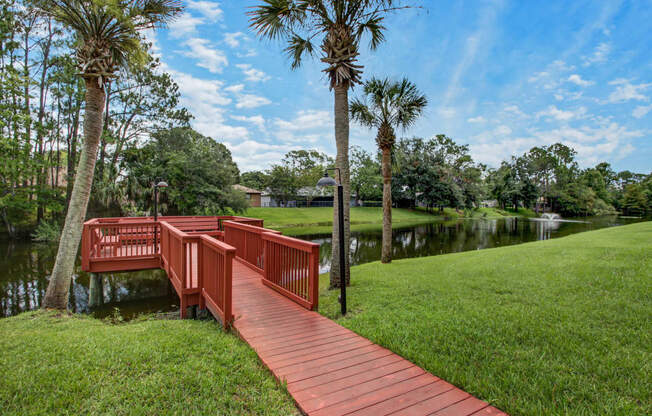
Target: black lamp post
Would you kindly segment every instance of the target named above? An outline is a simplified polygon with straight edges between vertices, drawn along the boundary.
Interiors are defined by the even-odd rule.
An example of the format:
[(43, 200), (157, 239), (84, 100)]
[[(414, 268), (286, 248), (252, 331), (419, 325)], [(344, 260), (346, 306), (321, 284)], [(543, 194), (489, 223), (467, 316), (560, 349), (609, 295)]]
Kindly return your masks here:
[[(345, 264), (345, 250), (344, 227), (343, 198), (343, 187), (341, 183), (341, 173), (339, 168), (330, 168), (325, 171), (324, 176), (318, 181), (317, 186), (320, 187), (337, 187), (338, 203), (339, 244), (340, 260), (340, 288), (341, 292), (340, 296), (341, 310), (342, 315), (345, 315), (347, 310), (346, 301), (346, 287)], [(339, 179), (339, 182), (328, 175), (328, 170), (337, 170)]]
[[(154, 221), (156, 224), (158, 217), (158, 196), (159, 188), (167, 188), (168, 184), (162, 180), (157, 183), (153, 184), (154, 192)], [(154, 252), (158, 254), (157, 233), (157, 228), (155, 223), (154, 228)]]

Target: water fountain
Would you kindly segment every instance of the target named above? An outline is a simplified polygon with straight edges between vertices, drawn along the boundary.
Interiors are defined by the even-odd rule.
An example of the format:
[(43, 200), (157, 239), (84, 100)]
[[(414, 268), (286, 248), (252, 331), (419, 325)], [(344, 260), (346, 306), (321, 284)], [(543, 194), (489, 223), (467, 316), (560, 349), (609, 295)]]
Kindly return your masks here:
[(563, 219), (559, 214), (553, 213), (544, 213), (538, 218), (531, 218), (531, 220), (540, 222), (544, 222), (550, 224), (565, 222), (585, 223), (588, 221), (573, 220)]
[(553, 213), (544, 213), (541, 215), (541, 219), (543, 220), (552, 221), (556, 221), (561, 220), (561, 216), (559, 214)]

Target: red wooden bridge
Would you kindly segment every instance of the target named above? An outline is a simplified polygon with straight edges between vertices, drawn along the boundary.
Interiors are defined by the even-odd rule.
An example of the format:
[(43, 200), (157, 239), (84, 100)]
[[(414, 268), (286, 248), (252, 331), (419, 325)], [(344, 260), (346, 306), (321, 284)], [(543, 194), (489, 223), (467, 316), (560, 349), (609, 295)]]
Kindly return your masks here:
[(263, 228), (263, 220), (233, 216), (211, 217), (162, 217), (156, 222), (151, 218), (112, 218), (94, 219), (85, 223), (82, 239), (82, 269), (93, 273), (161, 268), (165, 270), (180, 298), (181, 316), (185, 317), (187, 307), (195, 305), (209, 310), (227, 328), (230, 324), (255, 351), (278, 379), (284, 381), (302, 412), (312, 415), (438, 415), (481, 416), (506, 415), (497, 409), (427, 372), (388, 350), (377, 345), (313, 311), (317, 309), (319, 245), (285, 236), (275, 231)]

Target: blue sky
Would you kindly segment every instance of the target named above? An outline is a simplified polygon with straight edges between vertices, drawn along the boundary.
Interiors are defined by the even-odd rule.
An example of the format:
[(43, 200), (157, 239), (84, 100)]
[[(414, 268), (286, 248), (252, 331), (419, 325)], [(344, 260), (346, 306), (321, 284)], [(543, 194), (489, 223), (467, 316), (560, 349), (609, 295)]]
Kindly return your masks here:
[[(365, 67), (364, 76), (409, 77), (428, 97), (430, 104), (422, 118), (412, 129), (399, 135), (427, 137), (443, 133), (464, 144), (469, 144), (474, 159), (494, 167), (513, 154), (521, 154), (533, 146), (562, 142), (575, 148), (582, 168), (607, 160), (618, 170), (652, 171), (652, 1), (495, 1), (424, 1), (422, 9), (407, 10), (388, 16), (386, 42), (375, 51), (362, 47), (360, 61)], [(248, 28), (246, 10), (259, 2), (228, 0), (219, 1), (187, 1), (185, 14), (168, 28), (147, 36), (154, 42), (155, 51), (181, 88), (184, 104), (195, 116), (193, 128), (228, 145), (242, 171), (263, 169), (280, 160), (288, 150), (313, 148), (335, 155), (332, 114), (333, 99), (318, 59), (307, 59), (301, 69), (292, 71), (282, 51), (283, 44), (259, 39)], [(352, 125), (350, 143), (373, 151), (375, 132)], [(350, 96), (360, 93), (357, 87)]]

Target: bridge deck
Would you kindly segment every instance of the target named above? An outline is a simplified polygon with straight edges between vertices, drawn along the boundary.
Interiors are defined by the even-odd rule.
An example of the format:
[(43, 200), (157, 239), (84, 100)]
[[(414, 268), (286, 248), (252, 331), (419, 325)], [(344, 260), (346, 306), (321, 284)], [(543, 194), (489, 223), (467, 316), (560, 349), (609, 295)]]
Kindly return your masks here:
[(233, 262), (233, 295), (234, 329), (257, 353), (263, 362), (279, 380), (286, 382), (289, 391), (302, 411), (310, 415), (427, 415), (488, 416), (505, 414), (497, 409), (427, 372), (388, 350), (379, 346), (313, 311), (308, 310), (262, 284), (260, 275), (238, 261)]

